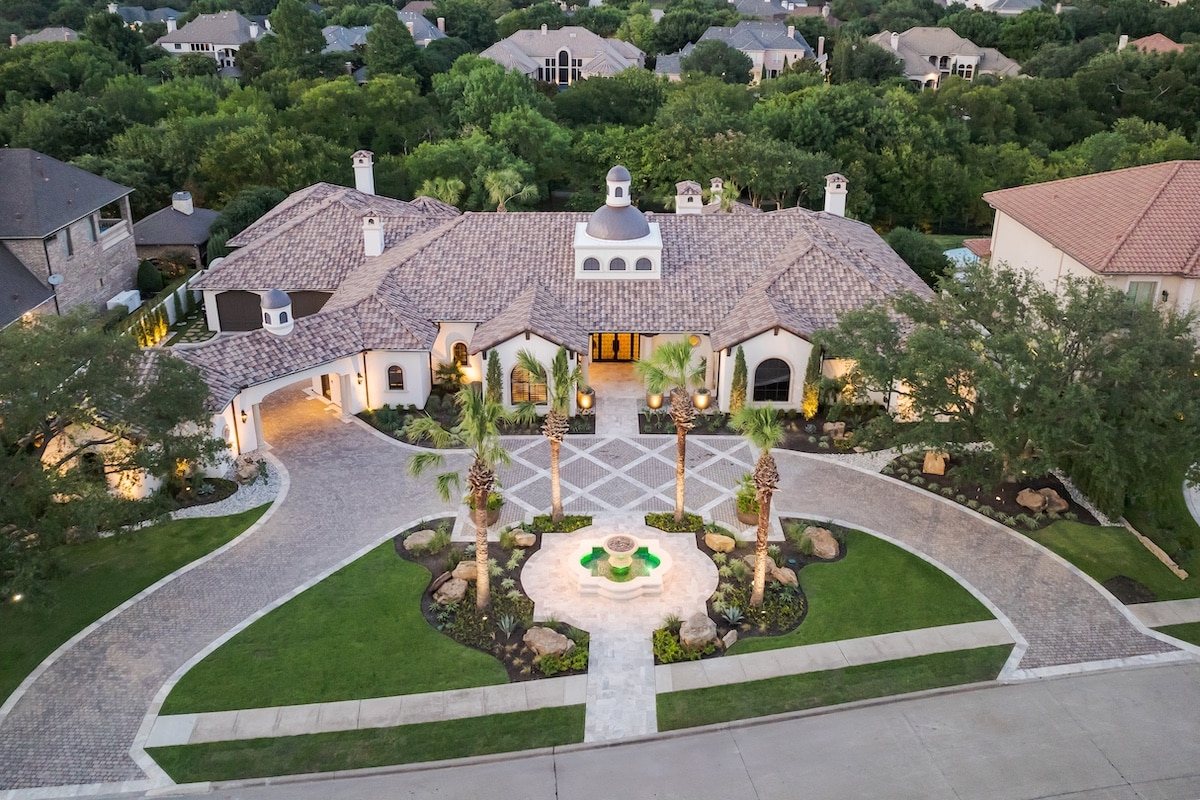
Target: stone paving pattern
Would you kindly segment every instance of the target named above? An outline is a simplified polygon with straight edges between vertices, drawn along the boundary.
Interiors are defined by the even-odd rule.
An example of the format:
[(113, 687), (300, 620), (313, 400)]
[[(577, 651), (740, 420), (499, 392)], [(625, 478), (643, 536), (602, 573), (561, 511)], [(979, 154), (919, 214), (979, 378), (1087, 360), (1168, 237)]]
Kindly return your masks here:
[[(428, 482), (407, 478), (403, 465), (411, 448), (347, 423), (294, 389), (272, 395), (264, 405), (267, 438), (291, 475), (288, 496), (261, 528), (233, 547), (177, 578), (104, 624), (65, 653), (34, 682), (0, 722), (0, 789), (132, 781), (145, 777), (128, 753), (144, 716), (161, 686), (191, 657), (247, 617), (394, 530), (424, 516), (457, 511), (439, 501)], [(1171, 645), (1145, 635), (1089, 582), (1057, 559), (1004, 527), (901, 483), (802, 454), (779, 453), (782, 483), (776, 502), (780, 513), (832, 518), (890, 536), (926, 554), (958, 574), (1006, 614), (1029, 645), (1019, 665), (1024, 670), (1172, 652)], [(562, 458), (578, 463), (573, 491), (565, 495), (567, 513), (607, 512), (626, 502), (640, 511), (671, 508), (674, 437), (634, 436), (617, 443), (600, 437), (568, 437)], [(750, 468), (754, 454), (736, 437), (689, 437), (688, 509), (727, 520), (732, 517), (732, 480)], [(513, 514), (529, 504), (522, 499), (525, 489), (540, 492), (537, 462), (523, 465), (531, 477), (505, 484)], [(632, 487), (613, 491), (614, 474)], [(462, 455), (453, 455), (449, 466), (466, 466)], [(532, 438), (524, 440), (531, 456), (539, 445)]]

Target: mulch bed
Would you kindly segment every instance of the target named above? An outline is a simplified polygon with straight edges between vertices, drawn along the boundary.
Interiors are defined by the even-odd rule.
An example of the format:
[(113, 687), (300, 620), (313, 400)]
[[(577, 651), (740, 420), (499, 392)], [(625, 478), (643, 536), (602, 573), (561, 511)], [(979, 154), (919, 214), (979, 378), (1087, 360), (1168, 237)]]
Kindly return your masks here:
[(213, 491), (203, 494), (188, 487), (175, 496), (175, 510), (177, 510), (219, 502), (235, 494), (238, 489), (238, 485), (235, 481), (215, 477), (204, 479), (203, 483), (213, 487)]
[[(834, 441), (831, 436), (822, 433), (824, 424), (829, 421), (824, 410), (807, 420), (795, 410), (783, 411), (784, 439), (776, 448), (811, 453), (852, 452), (854, 445), (852, 434), (858, 423), (852, 418), (841, 418), (835, 421), (845, 422), (847, 438), (840, 441)], [(690, 435), (741, 436), (729, 424), (730, 415), (718, 411), (699, 415)], [(640, 434), (675, 434), (675, 428), (665, 410), (650, 413), (640, 412), (638, 418)]]
[(1103, 582), (1103, 586), (1125, 605), (1152, 602), (1157, 600), (1156, 594), (1150, 589), (1135, 579), (1122, 575), (1118, 575)]

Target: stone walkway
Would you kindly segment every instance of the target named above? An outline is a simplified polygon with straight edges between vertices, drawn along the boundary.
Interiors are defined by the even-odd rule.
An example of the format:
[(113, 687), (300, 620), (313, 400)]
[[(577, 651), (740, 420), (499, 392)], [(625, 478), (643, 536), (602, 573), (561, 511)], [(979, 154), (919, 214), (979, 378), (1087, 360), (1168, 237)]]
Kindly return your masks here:
[[(326, 575), (398, 529), (455, 510), (439, 501), (427, 482), (408, 479), (403, 465), (412, 448), (340, 418), (292, 389), (272, 395), (265, 404), (267, 436), (291, 480), (271, 516), (246, 534), (108, 618), (41, 668), (0, 711), (0, 790), (87, 785), (94, 791), (145, 788), (165, 778), (137, 747), (147, 713), (156, 714), (164, 685), (187, 664), (236, 628)], [(1052, 554), (994, 522), (897, 481), (803, 454), (780, 453), (781, 489), (775, 504), (780, 513), (831, 519), (880, 534), (927, 557), (963, 581), (1009, 625), (1018, 644), (1005, 674), (1009, 677), (1037, 676), (1089, 666), (1137, 663), (1163, 656), (1191, 657), (1147, 630), (1090, 580)], [(563, 448), (564, 501), (568, 514), (668, 510), (673, 506), (674, 440), (672, 436), (574, 437)], [(752, 466), (753, 454), (739, 438), (689, 436), (688, 509), (733, 525), (732, 486)], [(513, 440), (514, 464), (500, 473), (512, 516), (541, 512), (549, 505), (546, 443), (539, 437)], [(451, 454), (450, 466), (466, 466), (464, 457)]]

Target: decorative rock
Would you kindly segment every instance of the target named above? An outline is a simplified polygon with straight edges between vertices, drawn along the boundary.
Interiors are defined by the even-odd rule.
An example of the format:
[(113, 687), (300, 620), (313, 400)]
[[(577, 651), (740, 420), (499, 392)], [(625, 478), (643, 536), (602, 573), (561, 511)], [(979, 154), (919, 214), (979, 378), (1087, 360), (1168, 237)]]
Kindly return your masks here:
[(457, 578), (452, 577), (436, 590), (433, 596), (434, 602), (441, 604), (447, 604), (461, 601), (465, 596), (468, 585), (467, 581)]
[(1044, 495), (1037, 491), (1029, 488), (1025, 488), (1020, 491), (1016, 498), (1016, 502), (1022, 506), (1034, 512), (1039, 512), (1043, 511), (1046, 505), (1047, 499)]
[(810, 526), (804, 532), (809, 538), (812, 543), (812, 556), (823, 559), (832, 559), (837, 557), (839, 548), (837, 542), (829, 530), (820, 527)]
[(798, 580), (795, 571), (790, 568), (784, 567), (775, 567), (771, 572), (771, 577), (773, 580), (786, 585), (798, 586)]
[(706, 545), (715, 552), (727, 553), (733, 551), (736, 545), (736, 540), (729, 536), (713, 532), (705, 533), (704, 541)]
[(725, 649), (732, 647), (738, 641), (738, 634), (736, 630), (729, 630), (722, 639), (722, 644)]
[(840, 440), (846, 437), (845, 422), (840, 421), (836, 422), (829, 422), (823, 423), (822, 431), (824, 435), (829, 435), (836, 441)]
[(403, 543), (406, 550), (411, 551), (417, 548), (427, 547), (437, 533), (432, 530), (426, 529), (414, 533), (405, 538)]
[(236, 467), (234, 477), (235, 481), (243, 486), (254, 482), (260, 475), (260, 471), (257, 462), (251, 461), (239, 461)]
[(948, 454), (934, 451), (930, 451), (925, 453), (922, 470), (926, 474), (936, 475), (941, 476), (945, 474), (946, 464), (948, 458)]
[(477, 565), (475, 561), (462, 561), (454, 567), (452, 578), (461, 579), (467, 581), (475, 581), (477, 578)]
[(1067, 511), (1071, 505), (1064, 499), (1052, 488), (1047, 487), (1039, 490), (1039, 492), (1045, 499), (1044, 511), (1049, 514), (1058, 514)]
[(429, 588), (430, 594), (434, 593), (452, 578), (451, 573), (447, 572), (443, 572), (433, 580)]
[(571, 650), (574, 646), (574, 642), (567, 637), (549, 628), (543, 627), (535, 627), (528, 630), (523, 637), (524, 643), (539, 657), (548, 654), (561, 655)]
[(526, 532), (520, 529), (512, 531), (513, 540), (516, 546), (522, 548), (526, 548), (534, 546), (537, 542), (537, 538), (535, 534)]
[(681, 625), (679, 636), (682, 645), (689, 648), (700, 648), (716, 639), (717, 624), (704, 613), (697, 612)]

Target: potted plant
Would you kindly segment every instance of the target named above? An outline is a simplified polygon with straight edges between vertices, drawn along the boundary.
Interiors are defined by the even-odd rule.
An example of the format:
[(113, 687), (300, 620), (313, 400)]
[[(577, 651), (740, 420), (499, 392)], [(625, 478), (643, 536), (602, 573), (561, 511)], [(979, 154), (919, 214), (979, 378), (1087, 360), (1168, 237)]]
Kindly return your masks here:
[(748, 472), (739, 479), (735, 497), (737, 520), (744, 525), (756, 525), (758, 521), (759, 509), (759, 503), (757, 497), (752, 475)]
[(708, 389), (704, 387), (698, 387), (693, 394), (693, 403), (697, 409), (703, 411), (708, 408), (711, 399)]
[[(493, 490), (488, 496), (486, 507), (487, 514), (486, 523), (489, 526), (495, 525), (499, 519), (501, 510), (504, 504), (504, 500), (502, 494), (498, 491)], [(463, 504), (469, 508), (472, 514), (474, 513), (474, 507), (473, 496), (469, 494), (463, 498)]]

